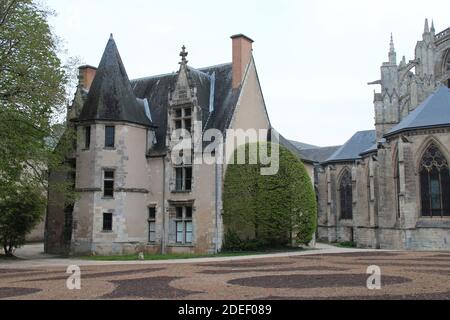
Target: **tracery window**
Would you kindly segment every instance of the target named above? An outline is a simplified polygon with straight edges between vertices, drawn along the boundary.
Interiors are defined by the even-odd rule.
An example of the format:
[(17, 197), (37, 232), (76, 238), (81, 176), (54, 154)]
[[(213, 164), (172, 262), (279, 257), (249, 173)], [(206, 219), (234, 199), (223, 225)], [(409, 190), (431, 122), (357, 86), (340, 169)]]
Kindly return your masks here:
[(351, 174), (349, 170), (345, 170), (341, 178), (339, 186), (340, 204), (340, 211), (341, 219), (353, 219), (353, 205), (352, 182), (352, 178)]
[[(446, 71), (449, 72), (450, 72), (450, 51), (447, 55), (446, 66)], [(450, 78), (448, 79), (447, 80), (447, 85), (449, 89), (450, 87)]]
[(445, 70), (450, 71), (450, 52), (447, 57), (446, 66), (447, 64), (447, 69)]
[(420, 165), (421, 204), (422, 217), (439, 217), (450, 216), (450, 177), (449, 166), (447, 161), (442, 153), (435, 144), (431, 144), (423, 155)]

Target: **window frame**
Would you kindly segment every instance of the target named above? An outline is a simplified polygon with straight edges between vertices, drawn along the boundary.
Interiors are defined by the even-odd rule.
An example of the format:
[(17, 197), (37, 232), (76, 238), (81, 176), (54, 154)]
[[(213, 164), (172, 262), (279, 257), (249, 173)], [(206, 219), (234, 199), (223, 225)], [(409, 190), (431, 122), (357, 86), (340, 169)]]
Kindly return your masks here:
[[(115, 195), (115, 184), (116, 172), (114, 169), (110, 169), (106, 168), (107, 169), (103, 169), (103, 198), (109, 199), (113, 199)], [(112, 182), (112, 187), (107, 187), (106, 184), (108, 182)], [(107, 173), (112, 173), (112, 179), (111, 177), (107, 177)], [(107, 194), (106, 195), (107, 191), (111, 191), (111, 195)]]
[[(175, 241), (177, 245), (192, 245), (194, 238), (194, 233), (193, 214), (194, 210), (192, 206), (188, 205), (180, 206), (175, 206), (176, 215), (174, 220), (175, 226)], [(182, 211), (182, 216), (180, 217), (178, 216), (178, 212), (181, 207)], [(191, 212), (191, 216), (186, 215), (189, 210)], [(190, 237), (190, 241), (188, 241), (188, 234)], [(191, 226), (189, 231), (188, 226)]]
[[(156, 227), (157, 215), (156, 208), (155, 206), (151, 206), (149, 207), (148, 208), (148, 243), (149, 243), (153, 244), (157, 242), (156, 235)], [(154, 228), (154, 230), (152, 230), (152, 225)], [(152, 233), (153, 235), (153, 239), (155, 240), (152, 240)]]
[[(339, 212), (340, 220), (353, 220), (353, 181), (351, 171), (347, 169), (345, 169), (340, 178), (339, 183)], [(350, 209), (349, 213), (346, 209)]]
[[(102, 228), (102, 232), (113, 232), (113, 213), (111, 212), (103, 212)], [(109, 222), (107, 226), (106, 223), (108, 221), (109, 219)], [(105, 218), (108, 217), (108, 220)]]
[(193, 109), (192, 106), (186, 107), (188, 106), (181, 106), (179, 107), (174, 107), (173, 126), (174, 130), (180, 129), (184, 129), (188, 131), (188, 132), (192, 134)]
[(183, 165), (179, 166), (175, 166), (174, 168), (175, 174), (175, 185), (174, 192), (192, 192), (193, 188), (193, 166), (191, 165)]
[[(115, 127), (114, 125), (105, 125), (105, 136), (104, 145), (105, 149), (114, 149), (115, 147), (115, 136), (116, 132)], [(111, 129), (112, 131), (112, 135), (108, 135), (108, 129)], [(110, 145), (108, 139), (109, 138), (113, 139), (112, 140), (112, 142)]]
[(84, 150), (89, 150), (91, 145), (91, 132), (92, 134), (91, 126), (89, 125), (84, 127)]
[[(446, 219), (450, 218), (450, 171), (449, 162), (439, 147), (434, 143), (430, 143), (425, 150), (420, 158), (418, 180), (419, 178), (420, 206), (420, 218), (441, 219)], [(437, 189), (438, 192), (432, 191)], [(436, 188), (433, 188), (433, 184)]]

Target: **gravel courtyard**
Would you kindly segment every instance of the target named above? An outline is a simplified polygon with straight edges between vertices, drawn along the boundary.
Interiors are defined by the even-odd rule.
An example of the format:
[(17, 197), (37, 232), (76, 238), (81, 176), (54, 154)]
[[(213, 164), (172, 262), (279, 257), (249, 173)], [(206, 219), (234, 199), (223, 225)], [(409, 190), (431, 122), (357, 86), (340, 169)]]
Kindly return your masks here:
[[(450, 252), (377, 252), (373, 251), (335, 254), (320, 254), (213, 262), (166, 263), (113, 265), (109, 264), (81, 266), (81, 290), (68, 290), (66, 286), (67, 275), (66, 270), (67, 266), (18, 268), (0, 263), (0, 299), (173, 299), (253, 299), (257, 300), (278, 299), (450, 299)], [(366, 283), (368, 278), (367, 269), (371, 264), (381, 267), (382, 277), (382, 290), (367, 290)]]

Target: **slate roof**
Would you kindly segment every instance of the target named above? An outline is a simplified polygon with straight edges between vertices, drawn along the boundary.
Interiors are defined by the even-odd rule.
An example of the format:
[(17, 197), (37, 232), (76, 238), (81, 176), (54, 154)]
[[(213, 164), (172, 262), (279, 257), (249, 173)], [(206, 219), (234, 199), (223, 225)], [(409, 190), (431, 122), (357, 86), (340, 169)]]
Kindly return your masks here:
[(331, 146), (329, 147), (320, 147), (308, 149), (301, 149), (300, 152), (303, 156), (307, 158), (316, 163), (320, 163), (325, 161), (326, 160), (338, 150), (342, 146)]
[(296, 141), (290, 140), (290, 144), (291, 143), (296, 147), (300, 149), (311, 149), (320, 148), (317, 146), (300, 142)]
[[(232, 63), (224, 64), (198, 69), (188, 67), (188, 77), (191, 84), (197, 88), (197, 94), (198, 102), (202, 110), (203, 131), (210, 128), (216, 128), (223, 132), (228, 128), (237, 103), (240, 91), (232, 89)], [(177, 77), (177, 73), (168, 74), (131, 80), (131, 85), (136, 96), (141, 99), (147, 99), (150, 109), (153, 122), (158, 125), (156, 132), (157, 143), (152, 152), (157, 155), (165, 152), (167, 125), (167, 114), (169, 93), (175, 88)], [(212, 106), (212, 112), (209, 111)]]
[(442, 85), (421, 104), (398, 124), (388, 132), (385, 136), (391, 136), (403, 132), (416, 129), (446, 126), (450, 125), (450, 89)]
[(376, 130), (369, 130), (367, 131), (359, 131), (349, 140), (341, 147), (336, 151), (327, 159), (323, 162), (324, 164), (329, 163), (338, 162), (353, 161), (361, 158), (360, 154), (369, 149), (373, 147), (376, 142)]
[(368, 155), (368, 154), (376, 152), (378, 149), (378, 145), (376, 143), (371, 146), (371, 147), (364, 151), (360, 153), (361, 156)]
[[(304, 162), (308, 163), (313, 164), (314, 162), (303, 154), (302, 154), (301, 150), (294, 145), (291, 141), (287, 139), (282, 135), (278, 133), (279, 136), (279, 140), (277, 141), (273, 141), (283, 146), (289, 150), (301, 160)], [(274, 131), (276, 130), (272, 129), (270, 130)]]
[(146, 115), (145, 110), (142, 105), (138, 102), (133, 92), (130, 82), (113, 37), (111, 36), (107, 44), (96, 74), (79, 117), (78, 121), (91, 121), (95, 120), (112, 121), (122, 121), (139, 124), (150, 127), (154, 125)]

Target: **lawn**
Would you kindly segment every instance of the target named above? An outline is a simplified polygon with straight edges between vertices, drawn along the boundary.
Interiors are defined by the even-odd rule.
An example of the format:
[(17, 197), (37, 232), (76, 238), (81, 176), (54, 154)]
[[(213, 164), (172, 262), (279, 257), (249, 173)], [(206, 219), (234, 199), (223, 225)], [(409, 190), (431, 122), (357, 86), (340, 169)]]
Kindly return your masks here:
[[(295, 252), (303, 251), (312, 249), (296, 248), (288, 248), (283, 250), (280, 249), (263, 251), (252, 252), (248, 251), (232, 252), (223, 252), (216, 254), (168, 254), (164, 255), (160, 254), (148, 254), (144, 255), (144, 260), (150, 261), (151, 260), (174, 260), (204, 258), (236, 257), (240, 256), (255, 255), (261, 255), (274, 253)], [(132, 255), (121, 255), (99, 256), (89, 256), (79, 257), (82, 259), (97, 261), (139, 261), (139, 254), (134, 254)]]
[(343, 248), (347, 248), (351, 249), (353, 248), (357, 248), (357, 244), (353, 242), (342, 242), (338, 243), (333, 243), (331, 244), (337, 247)]

